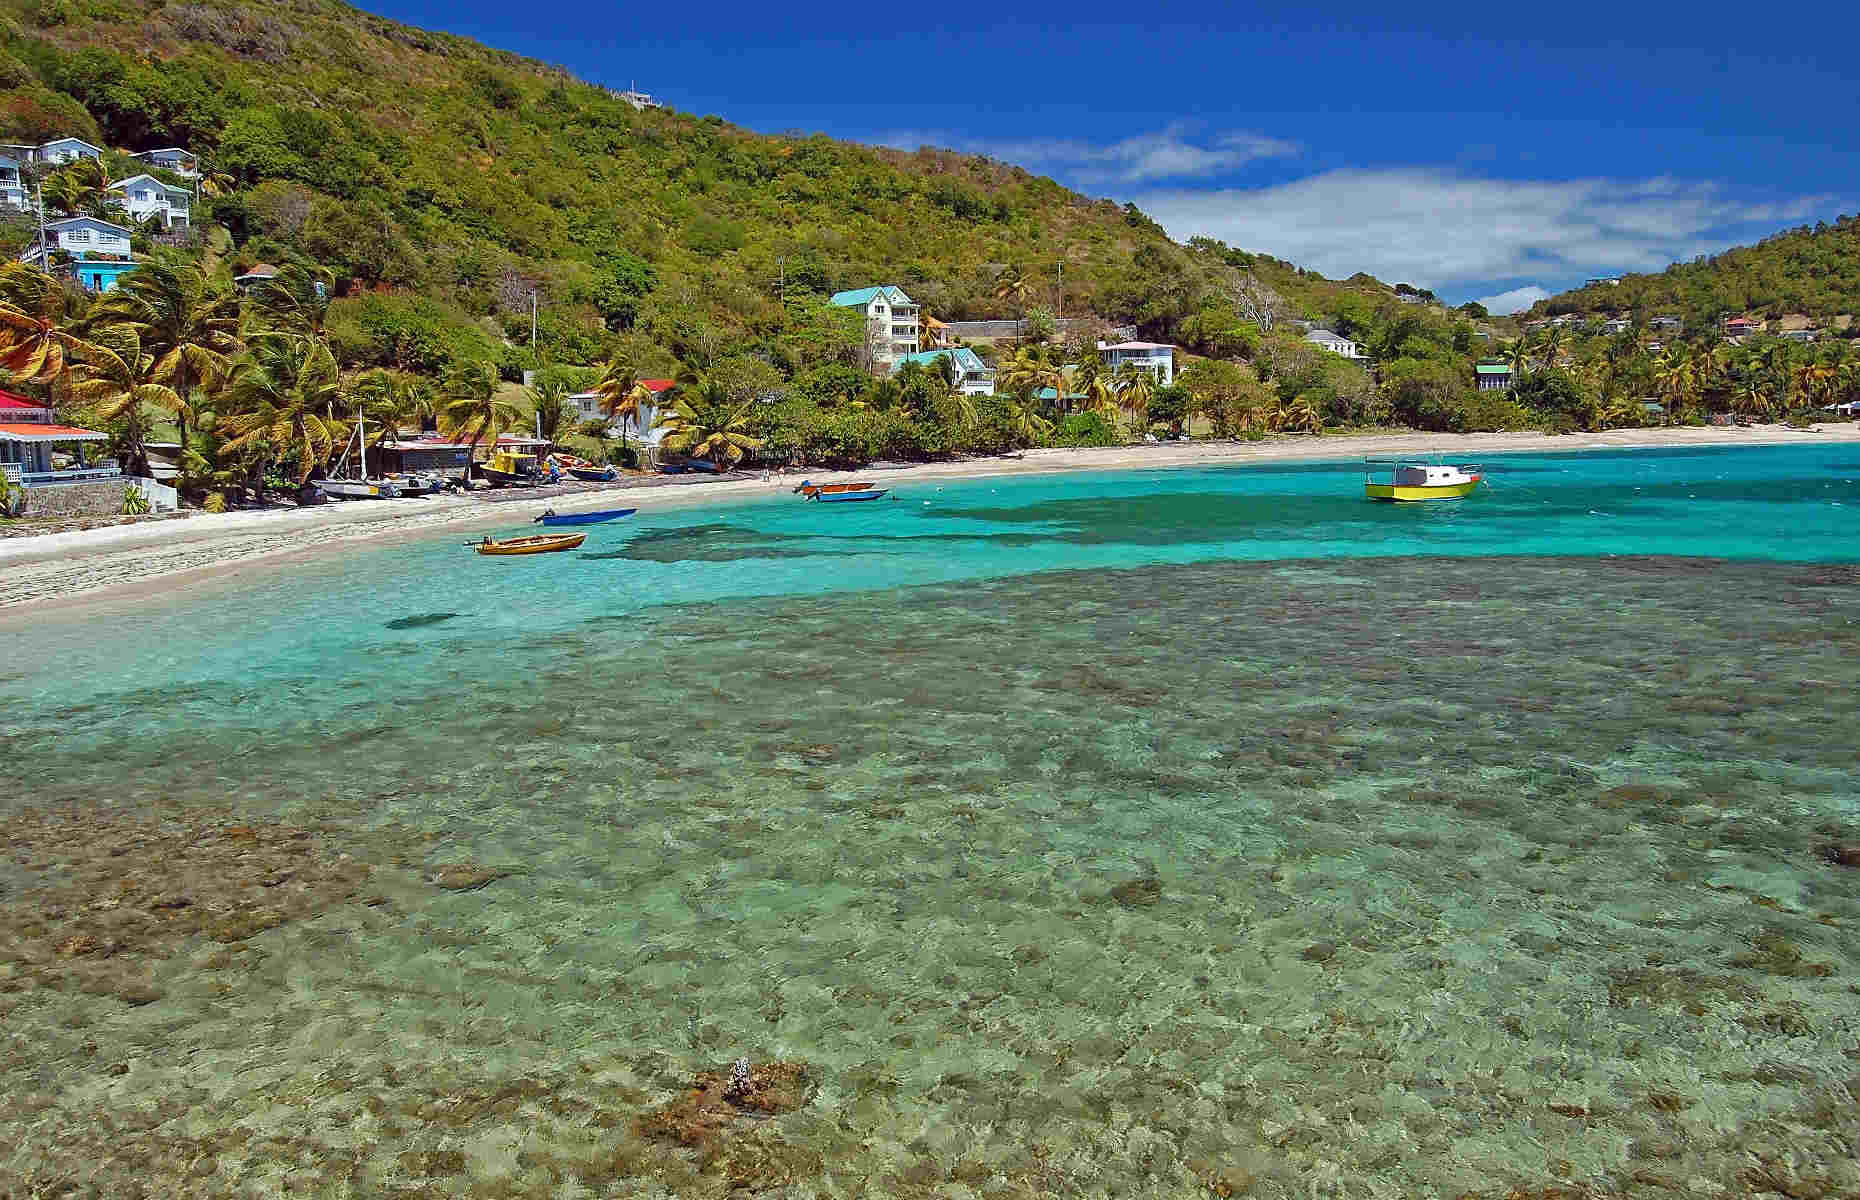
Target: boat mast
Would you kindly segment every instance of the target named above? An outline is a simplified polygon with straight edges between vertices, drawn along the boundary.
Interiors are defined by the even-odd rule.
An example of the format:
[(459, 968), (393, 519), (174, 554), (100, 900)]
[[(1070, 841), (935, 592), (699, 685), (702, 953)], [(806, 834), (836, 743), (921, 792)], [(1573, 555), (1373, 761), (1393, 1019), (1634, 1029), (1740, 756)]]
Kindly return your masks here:
[(366, 457), (365, 422), (362, 406), (358, 400), (357, 409), (357, 422), (358, 448), (361, 467), (361, 478), (365, 481), (368, 477)]

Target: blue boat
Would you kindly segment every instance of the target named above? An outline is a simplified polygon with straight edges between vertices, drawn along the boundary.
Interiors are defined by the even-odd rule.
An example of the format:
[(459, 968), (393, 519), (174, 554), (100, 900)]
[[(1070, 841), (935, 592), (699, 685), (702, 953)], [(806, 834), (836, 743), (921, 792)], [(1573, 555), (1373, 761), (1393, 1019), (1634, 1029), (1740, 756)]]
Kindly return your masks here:
[(818, 492), (809, 497), (811, 500), (831, 503), (868, 501), (877, 500), (888, 494), (889, 489), (875, 489), (871, 490), (837, 492)]
[(637, 512), (637, 507), (569, 514), (558, 514), (551, 509), (536, 517), (533, 522), (549, 526), (576, 526), (597, 524), (629, 516)]

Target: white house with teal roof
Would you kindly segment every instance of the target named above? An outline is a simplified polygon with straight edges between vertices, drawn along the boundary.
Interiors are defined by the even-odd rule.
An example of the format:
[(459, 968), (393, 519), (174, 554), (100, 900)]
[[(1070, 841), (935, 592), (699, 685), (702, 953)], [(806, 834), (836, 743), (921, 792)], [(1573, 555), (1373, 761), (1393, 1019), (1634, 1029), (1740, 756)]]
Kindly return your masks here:
[(894, 362), (891, 368), (893, 375), (907, 363), (918, 363), (935, 370), (944, 370), (942, 360), (948, 358), (953, 368), (955, 390), (971, 395), (995, 395), (995, 372), (982, 361), (974, 351), (964, 346), (906, 354)]
[(101, 159), (103, 152), (101, 148), (75, 137), (64, 137), (41, 144), (37, 149), (36, 157), (38, 161), (54, 165), (64, 165), (84, 158)]
[(920, 308), (901, 288), (894, 285), (881, 285), (836, 293), (829, 299), (832, 306), (861, 309), (866, 315), (867, 342), (875, 368), (888, 369), (904, 356), (920, 351)]
[(111, 184), (108, 190), (122, 194), (124, 209), (138, 224), (156, 216), (165, 230), (185, 230), (189, 226), (191, 193), (187, 189), (166, 183), (148, 174), (140, 174)]

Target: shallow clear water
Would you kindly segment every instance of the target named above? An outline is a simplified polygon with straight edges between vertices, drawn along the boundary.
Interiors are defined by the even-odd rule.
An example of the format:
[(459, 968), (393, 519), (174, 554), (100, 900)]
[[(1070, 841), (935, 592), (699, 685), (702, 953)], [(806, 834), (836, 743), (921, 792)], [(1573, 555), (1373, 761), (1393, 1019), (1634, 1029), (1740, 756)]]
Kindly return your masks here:
[[(74, 1145), (114, 1145), (122, 1111), (206, 1190), (551, 1195), (719, 1192), (735, 1184), (807, 1194), (1488, 1195), (1581, 1182), (1626, 1195), (1806, 1182), (1853, 1189), (1857, 876), (1821, 851), (1860, 838), (1853, 732), (1860, 720), (1860, 453), (1841, 447), (1513, 456), (1491, 462), (1491, 489), (1448, 507), (1371, 506), (1348, 463), (900, 485), (896, 502), (834, 507), (785, 501), (691, 510), (593, 530), (581, 554), (484, 561), (449, 538), (357, 552), (118, 611), (6, 625), (0, 747), (23, 776), (0, 806), (316, 828), (374, 862), (392, 905), (339, 904), (247, 939), (237, 984), (207, 938), (179, 942), (151, 968), (162, 998), (136, 1007), (47, 984), (0, 993), (16, 1049), (0, 1068), (43, 1102), (12, 1117)], [(721, 1155), (645, 1141), (631, 1121), (737, 1056), (807, 1059), (821, 1087), (807, 1108), (734, 1132)], [(0, 1153), (0, 1172), (38, 1181), (114, 1169), (59, 1160), (44, 1142)], [(465, 862), (513, 872), (476, 891), (432, 888), (437, 866)], [(0, 885), (28, 898), (58, 867), (35, 861)], [(24, 956), (7, 979), (50, 979)]]

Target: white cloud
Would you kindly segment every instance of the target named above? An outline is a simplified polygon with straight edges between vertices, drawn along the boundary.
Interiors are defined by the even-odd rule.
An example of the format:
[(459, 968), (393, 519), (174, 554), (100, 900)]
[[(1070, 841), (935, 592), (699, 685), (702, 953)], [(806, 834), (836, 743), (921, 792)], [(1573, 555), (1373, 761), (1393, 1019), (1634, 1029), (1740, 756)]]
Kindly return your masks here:
[(1251, 189), (1157, 189), (1128, 196), (1181, 241), (1198, 234), (1218, 238), (1235, 247), (1265, 252), (1337, 277), (1364, 270), (1388, 281), (1406, 281), (1437, 289), (1519, 278), (1568, 279), (1595, 273), (1652, 270), (1746, 240), (1754, 228), (1769, 230), (1828, 210), (1828, 197), (1760, 203), (1736, 196), (1720, 184), (1662, 178), (1631, 180), (1514, 181), (1475, 177), (1445, 168), (1338, 169), (1280, 185)]
[(1549, 298), (1553, 293), (1539, 286), (1528, 285), (1490, 296), (1479, 298), (1477, 302), (1493, 315), (1510, 315), (1527, 309), (1537, 301)]
[(985, 156), (1085, 185), (1154, 183), (1161, 180), (1208, 178), (1260, 160), (1295, 156), (1302, 151), (1298, 144), (1256, 133), (1234, 131), (1196, 139), (1191, 128), (1178, 122), (1156, 132), (1105, 142), (1052, 138), (995, 141), (926, 133), (895, 132), (880, 139), (881, 144), (909, 150), (932, 145)]

